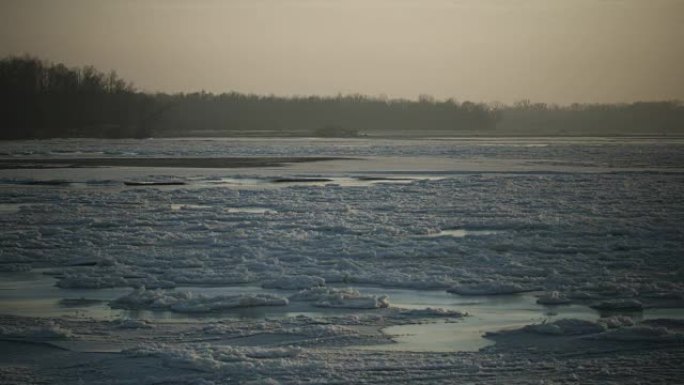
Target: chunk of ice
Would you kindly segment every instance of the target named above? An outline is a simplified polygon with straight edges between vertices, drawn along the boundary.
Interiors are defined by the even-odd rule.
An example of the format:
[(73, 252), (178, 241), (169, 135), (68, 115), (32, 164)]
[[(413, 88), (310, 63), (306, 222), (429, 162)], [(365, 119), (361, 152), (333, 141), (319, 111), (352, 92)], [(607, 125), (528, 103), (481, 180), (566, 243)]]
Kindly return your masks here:
[(294, 276), (283, 276), (273, 280), (264, 282), (261, 287), (272, 289), (296, 290), (307, 289), (317, 287), (325, 286), (325, 279), (317, 276), (301, 275), (296, 275)]

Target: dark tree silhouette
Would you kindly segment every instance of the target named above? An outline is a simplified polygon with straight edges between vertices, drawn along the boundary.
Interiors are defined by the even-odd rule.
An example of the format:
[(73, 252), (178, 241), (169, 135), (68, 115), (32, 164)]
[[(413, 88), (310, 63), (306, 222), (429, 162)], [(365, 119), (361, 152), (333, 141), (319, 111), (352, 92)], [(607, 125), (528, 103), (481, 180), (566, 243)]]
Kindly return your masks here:
[(492, 106), (465, 101), (460, 104), (452, 99), (441, 101), (427, 95), (420, 95), (418, 101), (369, 97), (361, 95), (339, 95), (335, 97), (284, 97), (248, 95), (233, 92), (216, 95), (204, 92), (169, 94), (148, 94), (137, 91), (114, 72), (103, 73), (91, 66), (72, 68), (26, 56), (0, 59), (0, 139), (67, 137), (106, 137), (110, 138), (164, 136), (318, 136), (393, 135), (399, 133), (420, 135), (428, 129), (431, 133), (478, 135), (589, 135), (662, 134), (681, 133), (684, 128), (684, 106), (678, 102), (646, 102), (612, 105), (608, 104), (574, 105), (565, 107), (522, 101), (511, 106), (500, 105)]
[(459, 104), (453, 101), (438, 102), (423, 96), (420, 101), (374, 99), (360, 95), (329, 97), (300, 97), (288, 98), (228, 93), (217, 95), (207, 93), (151, 94), (140, 93), (113, 72), (105, 74), (90, 66), (79, 68), (68, 68), (62, 64), (52, 64), (29, 56), (0, 59), (1, 139), (63, 137), (138, 137), (174, 135), (300, 135), (353, 136), (360, 132), (411, 130), (419, 130), (425, 127), (438, 130), (476, 130), (493, 128), (497, 117), (486, 105), (470, 103)]
[(11, 138), (33, 138), (82, 136), (105, 137), (124, 137), (139, 136), (138, 130), (141, 115), (145, 106), (149, 104), (147, 96), (134, 91), (132, 86), (119, 78), (115, 72), (104, 74), (89, 66), (81, 68), (68, 68), (61, 64), (52, 64), (30, 57), (10, 57), (0, 61), (0, 115), (1, 137), (6, 139)]
[(497, 110), (501, 117), (498, 127), (498, 131), (510, 134), (545, 135), (584, 135), (588, 136), (603, 135), (644, 135), (675, 134), (684, 132), (684, 105), (680, 102), (675, 101), (653, 102), (639, 102), (628, 104), (575, 104), (565, 107), (523, 101), (516, 104), (512, 107), (498, 107)]

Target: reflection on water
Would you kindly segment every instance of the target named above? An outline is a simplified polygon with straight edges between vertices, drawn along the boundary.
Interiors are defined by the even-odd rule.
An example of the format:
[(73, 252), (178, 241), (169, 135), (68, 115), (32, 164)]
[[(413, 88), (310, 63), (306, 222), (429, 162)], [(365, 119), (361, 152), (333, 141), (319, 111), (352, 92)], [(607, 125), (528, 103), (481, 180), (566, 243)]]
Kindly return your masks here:
[[(229, 213), (239, 213), (256, 214), (277, 213), (277, 211), (269, 208), (261, 207), (225, 207), (220, 209), (221, 211)], [(205, 205), (185, 203), (175, 203), (170, 205), (172, 211), (195, 210), (216, 210), (216, 206)]]
[(536, 303), (537, 296), (532, 293), (523, 294), (469, 297), (452, 294), (440, 291), (423, 291), (371, 288), (364, 288), (363, 291), (370, 294), (384, 293), (389, 295), (393, 306), (407, 308), (440, 307), (451, 310), (466, 311), (470, 316), (451, 322), (440, 322), (393, 326), (383, 329), (384, 333), (392, 337), (396, 344), (376, 345), (360, 347), (365, 350), (415, 351), (447, 352), (452, 351), (476, 351), (495, 343), (482, 337), (485, 332), (519, 328), (532, 323), (551, 322), (566, 318), (594, 321), (602, 317), (620, 315), (627, 315), (638, 321), (659, 318), (684, 319), (684, 309), (679, 308), (665, 309), (647, 309), (642, 312), (612, 312), (608, 314), (601, 313), (587, 306), (574, 304), (557, 306), (544, 306)]
[(449, 351), (476, 351), (494, 343), (481, 337), (486, 332), (521, 327), (528, 324), (563, 318), (574, 318), (588, 320), (596, 320), (599, 316), (596, 311), (586, 306), (574, 305), (554, 307), (553, 312), (549, 314), (549, 308), (536, 303), (537, 297), (532, 294), (483, 296), (473, 297), (461, 296), (441, 291), (424, 291), (372, 288), (366, 288), (365, 292), (371, 294), (375, 291), (389, 294), (393, 306), (407, 308), (440, 307), (451, 310), (465, 311), (470, 315), (454, 322), (443, 322), (393, 326), (383, 329), (384, 333), (391, 336), (397, 343), (393, 344), (369, 346), (362, 349), (375, 350), (426, 351), (442, 352)]
[[(424, 173), (395, 174), (391, 173), (375, 175), (336, 174), (322, 176), (318, 174), (288, 175), (268, 175), (267, 170), (259, 170), (264, 174), (256, 177), (227, 176), (223, 177), (192, 174), (193, 169), (172, 168), (162, 169), (150, 167), (131, 168), (119, 167), (108, 168), (109, 177), (105, 180), (93, 179), (99, 177), (99, 169), (83, 168), (74, 169), (66, 168), (50, 169), (47, 175), (44, 170), (32, 170), (32, 179), (26, 179), (17, 174), (10, 178), (0, 178), (0, 186), (19, 186), (41, 188), (65, 188), (92, 189), (105, 191), (146, 188), (166, 191), (183, 189), (188, 190), (211, 188), (250, 189), (270, 189), (296, 186), (319, 187), (366, 187), (385, 184), (407, 184), (418, 181), (439, 180), (445, 177)], [(159, 180), (170, 171), (179, 174), (177, 178)], [(221, 169), (198, 169), (216, 174), (229, 172)], [(52, 178), (51, 173), (62, 174), (66, 177), (57, 180)], [(1, 170), (0, 174), (12, 174), (10, 170)], [(11, 211), (12, 205), (6, 206)], [(0, 213), (4, 211), (0, 206)]]
[(443, 177), (419, 174), (410, 174), (399, 177), (387, 176), (348, 175), (350, 176), (330, 175), (321, 176), (311, 175), (297, 175), (285, 177), (272, 177), (250, 178), (228, 177), (221, 178), (214, 180), (197, 180), (194, 187), (217, 187), (240, 188), (280, 188), (292, 186), (316, 186), (320, 187), (329, 186), (352, 187), (366, 187), (381, 184), (406, 184), (423, 180), (434, 180), (443, 179)]
[(26, 205), (25, 204), (13, 203), (0, 203), (0, 214), (4, 214), (15, 213), (19, 212), (20, 209), (22, 205)]
[[(57, 280), (50, 276), (42, 274), (40, 269), (31, 272), (13, 273), (0, 273), (0, 314), (35, 317), (85, 317), (101, 320), (124, 319), (144, 319), (165, 322), (201, 321), (208, 322), (226, 319), (239, 319), (262, 320), (266, 318), (280, 319), (302, 315), (313, 317), (340, 315), (348, 313), (350, 309), (328, 308), (316, 308), (307, 303), (293, 302), (286, 306), (265, 306), (228, 309), (224, 311), (205, 313), (180, 313), (163, 310), (140, 310), (112, 309), (108, 303), (131, 292), (131, 288), (77, 289), (63, 289), (55, 286)], [(194, 294), (210, 296), (248, 294), (272, 294), (287, 297), (294, 292), (275, 289), (265, 289), (258, 286), (245, 285), (225, 287), (187, 286), (178, 287), (174, 290), (190, 291)]]
[(188, 204), (171, 204), (171, 210), (175, 211), (186, 210), (198, 209), (201, 210), (210, 209), (213, 207), (208, 205)]
[(109, 308), (106, 302), (130, 292), (131, 288), (113, 288), (93, 290), (89, 289), (60, 289), (55, 286), (57, 280), (53, 277), (42, 274), (41, 270), (35, 270), (30, 272), (10, 273), (0, 273), (0, 313), (5, 314), (34, 317), (90, 317), (98, 319), (107, 319), (122, 318), (120, 311)]
[(481, 236), (494, 235), (500, 233), (499, 231), (489, 230), (481, 230), (459, 229), (446, 229), (448, 230), (443, 230), (437, 233), (429, 234), (426, 236), (431, 237), (440, 237), (447, 236), (451, 237), (462, 238), (472, 236)]
[[(423, 309), (427, 307), (439, 307), (468, 313), (470, 316), (456, 320), (394, 326), (382, 330), (397, 343), (359, 347), (353, 349), (445, 352), (450, 351), (475, 351), (494, 343), (481, 337), (485, 332), (522, 327), (528, 324), (567, 318), (595, 320), (603, 315), (584, 305), (569, 305), (550, 307), (537, 304), (535, 294), (530, 294), (466, 297), (435, 290), (390, 289), (366, 286), (354, 286), (364, 294), (377, 295), (389, 295), (393, 307), (412, 309)], [(225, 311), (200, 314), (186, 314), (167, 311), (111, 309), (107, 303), (131, 292), (131, 288), (87, 289), (60, 289), (55, 286), (56, 279), (38, 271), (0, 274), (0, 314), (43, 317), (85, 317), (102, 320), (123, 319), (146, 319), (161, 322), (208, 322), (225, 319), (247, 319), (251, 320), (280, 319), (302, 315), (314, 318), (376, 311), (369, 310), (330, 308), (317, 308), (308, 303), (292, 302), (286, 306), (270, 306), (230, 309)], [(176, 288), (208, 296), (250, 294), (273, 294), (287, 297), (294, 292), (249, 285), (218, 287), (188, 286)], [(647, 309), (643, 312), (629, 315), (637, 319), (672, 318), (684, 319), (683, 309)]]
[(396, 344), (375, 345), (362, 347), (363, 350), (398, 351), (431, 352), (477, 351), (495, 343), (482, 337), (483, 332), (480, 328), (468, 325), (466, 321), (448, 323), (444, 322), (419, 324), (393, 326), (383, 329), (383, 333), (392, 337)]

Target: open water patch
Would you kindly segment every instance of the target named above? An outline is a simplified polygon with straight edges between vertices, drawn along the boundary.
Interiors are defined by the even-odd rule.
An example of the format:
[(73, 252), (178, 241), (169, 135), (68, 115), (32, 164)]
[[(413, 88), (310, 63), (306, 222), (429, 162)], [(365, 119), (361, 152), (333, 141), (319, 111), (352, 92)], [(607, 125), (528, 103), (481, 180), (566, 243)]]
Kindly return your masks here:
[(458, 228), (456, 229), (450, 229), (442, 230), (436, 233), (428, 234), (427, 233), (426, 237), (452, 237), (457, 238), (474, 237), (496, 235), (502, 232), (497, 230), (475, 229)]
[(26, 205), (27, 204), (19, 203), (0, 203), (0, 214), (8, 214), (15, 213), (19, 212), (22, 206)]
[(586, 306), (580, 305), (572, 305), (550, 308), (536, 303), (537, 297), (531, 293), (512, 295), (498, 295), (471, 297), (451, 294), (444, 291), (431, 290), (427, 291), (404, 289), (386, 289), (369, 287), (359, 289), (369, 294), (382, 293), (388, 294), (393, 307), (412, 309), (422, 309), (428, 307), (436, 307), (468, 313), (468, 316), (453, 321), (427, 322), (392, 326), (382, 329), (383, 333), (391, 337), (395, 343), (359, 347), (364, 350), (434, 352), (477, 351), (494, 343), (482, 337), (486, 332), (517, 328), (528, 324), (564, 318), (574, 318), (594, 321), (600, 317), (598, 312)]
[(273, 209), (265, 207), (224, 207), (198, 204), (186, 203), (172, 203), (170, 206), (172, 211), (200, 210), (204, 210), (221, 211), (227, 213), (259, 214), (277, 213), (277, 211)]
[(201, 180), (201, 179), (193, 181), (190, 185), (195, 184), (196, 186), (211, 187), (244, 188), (282, 188), (296, 186), (319, 187), (335, 186), (342, 187), (368, 187), (376, 185), (391, 184), (408, 184), (419, 181), (444, 179), (442, 177), (438, 177), (427, 175), (415, 175), (403, 175), (399, 177), (389, 176), (345, 175), (292, 175), (272, 177), (240, 177), (240, 176)]
[[(388, 295), (391, 308), (412, 309), (440, 308), (452, 311), (465, 312), (469, 316), (453, 319), (449, 318), (427, 319), (417, 316), (406, 320), (406, 324), (388, 326), (381, 331), (392, 339), (394, 343), (375, 345), (349, 347), (355, 349), (386, 351), (438, 352), (476, 351), (494, 343), (487, 339), (482, 336), (487, 332), (519, 328), (529, 324), (555, 321), (566, 318), (595, 321), (601, 317), (601, 313), (587, 306), (575, 304), (560, 306), (548, 306), (537, 304), (535, 292), (514, 295), (468, 296), (454, 295), (441, 290), (392, 289), (372, 286), (353, 286), (365, 295), (376, 296)], [(39, 269), (27, 272), (0, 273), (0, 313), (19, 316), (89, 318), (104, 320), (122, 319), (141, 320), (153, 320), (159, 322), (210, 322), (227, 319), (261, 320), (268, 319), (283, 319), (300, 316), (318, 319), (356, 314), (372, 314), (381, 310), (369, 309), (321, 308), (305, 302), (291, 301), (286, 306), (262, 306), (238, 308), (204, 313), (181, 313), (160, 309), (113, 309), (110, 305), (112, 301), (131, 293), (132, 289), (128, 287), (97, 289), (66, 289), (55, 287), (56, 278), (42, 273)], [(168, 290), (168, 292), (188, 291), (194, 294), (210, 297), (266, 294), (287, 297), (295, 293), (291, 290), (269, 289), (251, 285), (233, 286), (186, 286)], [(639, 315), (639, 319), (667, 318), (684, 319), (684, 309), (646, 309)]]

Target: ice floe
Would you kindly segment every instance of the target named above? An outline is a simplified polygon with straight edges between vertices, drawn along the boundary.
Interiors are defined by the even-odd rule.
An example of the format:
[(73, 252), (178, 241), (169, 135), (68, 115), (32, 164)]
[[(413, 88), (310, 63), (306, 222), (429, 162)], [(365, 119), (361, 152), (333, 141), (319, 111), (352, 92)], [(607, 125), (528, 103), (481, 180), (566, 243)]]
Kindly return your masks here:
[(621, 341), (648, 342), (684, 342), (684, 333), (670, 330), (664, 327), (657, 327), (646, 325), (637, 325), (627, 327), (611, 329), (604, 332), (594, 338)]
[[(44, 319), (1, 317), (0, 325), (7, 350), (0, 375), (20, 383), (72, 383), (82, 376), (85, 383), (388, 383), (399, 380), (408, 383), (454, 382), (454, 373), (463, 383), (676, 383), (682, 379), (681, 324), (645, 320), (655, 306), (682, 308), (684, 267), (681, 256), (684, 183), (682, 142), (654, 140), (614, 144), (614, 140), (534, 139), (547, 147), (524, 147), (530, 139), (498, 140), (388, 141), (311, 141), (236, 139), (225, 140), (15, 141), (0, 143), (0, 154), (7, 157), (54, 156), (53, 151), (75, 151), (112, 156), (354, 156), (368, 159), (336, 163), (333, 169), (306, 163), (292, 168), (240, 170), (171, 170), (164, 176), (158, 170), (88, 169), (35, 170), (29, 178), (24, 171), (2, 170), (0, 200), (7, 205), (0, 216), (0, 271), (17, 277), (29, 269), (46, 272), (59, 281), (46, 300), (66, 305), (70, 315), (51, 325)], [(571, 305), (554, 309), (534, 304), (534, 295), (523, 296), (538, 318), (515, 320), (516, 335), (480, 352), (436, 354), (402, 351), (370, 353), (336, 347), (389, 341), (378, 332), (379, 328), (422, 323), (468, 329), (478, 338), (482, 332), (477, 313), (451, 324), (442, 322), (460, 316), (460, 305), (491, 300), (461, 296), (512, 294), (540, 288), (539, 304), (550, 305), (572, 300)], [(27, 349), (48, 349), (11, 340), (41, 338), (67, 343), (87, 341), (84, 349), (112, 343), (118, 349), (140, 342), (141, 347), (97, 359), (74, 352), (51, 349), (45, 365), (13, 364), (18, 359), (33, 360), (33, 356), (11, 357), (16, 343)], [(383, 289), (439, 290), (448, 298), (429, 309), (390, 308)], [(56, 302), (74, 289), (92, 289), (85, 298), (103, 298), (113, 287), (142, 288), (111, 302), (119, 311), (77, 300)], [(220, 293), (223, 288), (207, 288), (248, 283), (271, 288), (237, 295), (208, 295), (150, 288), (189, 285)], [(285, 305), (277, 317), (240, 319), (212, 313), (244, 306)], [(546, 321), (541, 320), (581, 308), (586, 320)], [(123, 181), (180, 181), (186, 184), (173, 186), (124, 186)], [(511, 297), (499, 296), (502, 325), (512, 316)], [(637, 306), (613, 303), (621, 298), (640, 302), (645, 311), (623, 317)], [(378, 286), (371, 292), (325, 286), (333, 284)], [(332, 182), (270, 183), (299, 177)], [(405, 183), (364, 183), (372, 179), (406, 179)], [(105, 313), (105, 321), (82, 315), (93, 309)], [(27, 283), (10, 283), (13, 293), (23, 293)], [(51, 362), (59, 354), (68, 355), (68, 366)], [(425, 237), (442, 229), (457, 229), (446, 236)], [(140, 316), (166, 318), (162, 321), (132, 319)], [(133, 311), (159, 309), (183, 314)], [(599, 303), (601, 313), (584, 308)]]
[(528, 287), (513, 283), (504, 283), (491, 281), (489, 282), (483, 282), (472, 284), (467, 284), (455, 286), (447, 289), (448, 292), (461, 295), (472, 296), (499, 295), (515, 294), (533, 291), (537, 290), (534, 288)]
[(325, 279), (316, 276), (300, 275), (293, 276), (285, 276), (277, 278), (273, 280), (267, 281), (261, 285), (265, 288), (281, 289), (290, 290), (294, 290), (309, 289), (309, 288), (325, 286)]
[(217, 346), (206, 344), (199, 344), (182, 346), (177, 346), (165, 344), (153, 344), (125, 350), (125, 354), (132, 357), (139, 357), (152, 356), (160, 358), (165, 366), (172, 368), (180, 368), (206, 372), (251, 370), (260, 371), (274, 370), (294, 365), (302, 365), (302, 362), (289, 362), (289, 360), (298, 356), (302, 350), (295, 348), (284, 348), (278, 347), (272, 348)]
[(117, 328), (122, 329), (150, 329), (154, 327), (154, 325), (148, 321), (143, 319), (118, 319), (113, 321), (113, 323)]
[(598, 310), (609, 311), (643, 311), (643, 305), (640, 301), (632, 299), (623, 299), (621, 300), (613, 300), (605, 301), (592, 305), (592, 307)]
[(319, 307), (343, 308), (360, 309), (366, 309), (385, 308), (389, 306), (389, 297), (385, 295), (378, 296), (374, 295), (363, 295), (358, 290), (351, 288), (338, 288), (316, 287), (311, 289), (303, 290), (291, 296), (289, 300), (296, 301), (308, 301), (313, 302), (313, 305)]
[(539, 334), (560, 335), (582, 335), (600, 333), (606, 329), (603, 326), (597, 323), (589, 321), (574, 319), (563, 319), (552, 322), (525, 326), (523, 330), (530, 332)]
[(544, 294), (538, 297), (536, 303), (543, 305), (561, 305), (570, 304), (572, 301), (562, 294), (556, 291), (552, 291), (552, 292)]
[(29, 263), (1, 263), (0, 266), (0, 272), (26, 272), (31, 270), (31, 264)]
[(73, 332), (69, 329), (49, 321), (47, 324), (40, 326), (26, 326), (22, 327), (16, 326), (0, 326), (0, 338), (25, 339), (31, 340), (34, 339), (38, 340), (65, 339), (73, 338), (74, 336)]
[(61, 288), (82, 289), (95, 289), (121, 287), (145, 287), (153, 289), (156, 288), (171, 288), (175, 287), (175, 283), (167, 280), (161, 280), (156, 277), (135, 277), (125, 278), (121, 276), (100, 276), (75, 273), (77, 274), (68, 274), (58, 281), (56, 285)]
[(464, 317), (469, 315), (467, 314), (469, 313), (456, 310), (452, 310), (441, 308), (436, 308), (429, 307), (422, 309), (400, 309), (396, 316), (405, 317), (412, 319), (433, 318), (451, 318), (455, 319)]
[(287, 298), (269, 294), (250, 294), (207, 296), (186, 291), (178, 291), (148, 290), (141, 288), (111, 302), (112, 308), (137, 309), (145, 309), (168, 310), (183, 313), (196, 313), (217, 311), (238, 308), (264, 306), (284, 306), (288, 304)]

